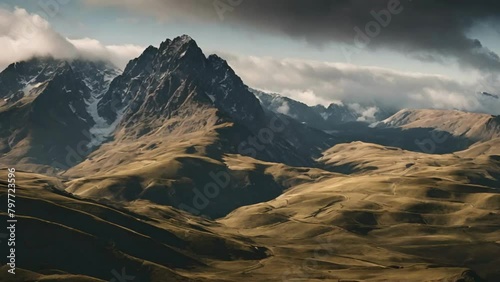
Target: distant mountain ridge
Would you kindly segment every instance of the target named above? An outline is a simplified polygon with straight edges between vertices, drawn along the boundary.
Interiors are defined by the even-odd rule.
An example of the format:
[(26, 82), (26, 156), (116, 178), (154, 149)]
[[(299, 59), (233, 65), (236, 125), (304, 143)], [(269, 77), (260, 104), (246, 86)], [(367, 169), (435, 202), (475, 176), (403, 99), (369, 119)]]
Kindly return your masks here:
[(429, 128), (449, 133), (454, 136), (467, 138), (474, 142), (481, 141), (486, 141), (500, 137), (500, 116), (485, 114), (465, 112), (454, 110), (409, 109), (403, 109), (394, 115), (384, 120), (375, 126), (380, 127), (397, 127), (406, 129), (419, 128)]
[[(368, 123), (382, 120), (394, 114), (395, 110), (382, 109), (374, 105), (370, 105), (362, 106), (358, 104), (354, 105), (338, 104), (333, 103), (326, 107), (322, 105), (310, 106), (303, 103), (275, 93), (268, 93), (253, 89), (249, 89), (254, 93), (261, 103), (263, 107), (269, 111), (286, 115), (291, 117), (307, 125), (323, 130), (332, 130), (342, 124), (353, 122), (363, 122)], [(369, 116), (367, 116), (362, 112), (361, 108), (366, 108), (366, 111), (370, 111)], [(356, 105), (358, 109), (355, 109)]]

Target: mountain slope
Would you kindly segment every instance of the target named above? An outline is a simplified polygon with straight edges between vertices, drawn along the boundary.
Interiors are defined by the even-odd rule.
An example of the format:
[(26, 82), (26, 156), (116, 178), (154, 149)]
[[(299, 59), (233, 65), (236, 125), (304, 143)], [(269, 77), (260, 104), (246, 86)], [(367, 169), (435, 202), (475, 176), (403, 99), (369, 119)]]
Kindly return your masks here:
[[(217, 278), (210, 278), (205, 275), (205, 269), (209, 264), (231, 260), (252, 261), (262, 259), (268, 256), (265, 249), (255, 246), (249, 240), (241, 241), (235, 237), (218, 235), (208, 230), (212, 223), (168, 207), (149, 205), (150, 211), (144, 210), (145, 204), (136, 203), (143, 215), (116, 204), (103, 201), (98, 202), (79, 199), (61, 190), (65, 185), (57, 179), (35, 174), (16, 171), (17, 182), (16, 197), (18, 202), (25, 203), (15, 211), (19, 221), (16, 239), (17, 247), (16, 277), (4, 271), (0, 276), (3, 281), (31, 281), (35, 280), (68, 281), (108, 281), (113, 278), (117, 279), (114, 273), (125, 273), (139, 281), (225, 281)], [(0, 199), (7, 201), (7, 182), (0, 181)], [(0, 211), (1, 219), (7, 219), (3, 207)], [(7, 258), (1, 258), (0, 263), (5, 264)], [(7, 175), (6, 170), (0, 170), (1, 175)]]
[[(225, 156), (225, 166), (248, 175), (266, 173), (278, 184), (289, 189), (274, 200), (240, 208), (216, 222), (199, 218), (164, 205), (159, 205), (145, 199), (131, 202), (102, 197), (98, 202), (78, 199), (62, 191), (65, 185), (75, 185), (74, 181), (63, 183), (56, 179), (17, 171), (18, 197), (26, 204), (18, 210), (18, 216), (24, 221), (18, 240), (22, 245), (53, 246), (50, 253), (39, 247), (29, 254), (21, 252), (19, 257), (30, 257), (17, 266), (30, 271), (16, 277), (17, 281), (28, 281), (35, 278), (91, 281), (112, 279), (112, 270), (125, 269), (126, 273), (146, 281), (231, 281), (243, 279), (250, 281), (305, 280), (310, 281), (330, 280), (457, 281), (496, 281), (500, 236), (498, 232), (500, 211), (500, 160), (488, 150), (473, 148), (456, 154), (444, 155), (430, 155), (356, 142), (336, 146), (327, 151), (321, 161), (327, 170), (336, 171), (347, 164), (352, 169), (345, 175), (318, 169), (288, 167), (282, 164), (267, 163), (236, 155)], [(62, 260), (59, 252), (66, 254), (72, 250), (79, 253), (83, 261), (73, 257)], [(57, 255), (42, 266), (35, 262), (40, 255), (47, 259), (47, 253)], [(105, 268), (82, 262), (96, 255), (99, 259), (95, 262)], [(0, 198), (5, 197), (5, 183), (1, 182)], [(152, 172), (147, 166), (137, 176)], [(158, 169), (172, 168), (171, 164), (161, 164)], [(57, 244), (51, 244), (55, 233), (58, 239)], [(114, 189), (115, 195), (128, 195)], [(201, 173), (196, 167), (192, 174)]]
[(359, 142), (349, 144), (340, 144), (328, 150), (320, 161), (325, 164), (325, 169), (349, 173), (345, 175), (324, 175), (323, 179), (294, 186), (277, 198), (268, 202), (240, 208), (218, 221), (232, 232), (250, 237), (260, 244), (268, 247), (275, 255), (261, 264), (261, 268), (252, 272), (255, 277), (275, 277), (273, 279), (314, 281), (327, 280), (372, 281), (485, 281), (496, 281), (500, 274), (497, 268), (500, 237), (498, 230), (500, 220), (500, 164), (498, 156), (484, 154), (478, 158), (463, 158), (456, 155), (433, 155), (404, 151), (400, 149)]
[(90, 144), (93, 138), (91, 132), (95, 123), (90, 105), (95, 96), (100, 94), (106, 87), (116, 70), (104, 63), (96, 63), (84, 61), (65, 61), (48, 58), (36, 58), (29, 61), (13, 64), (0, 74), (0, 96), (4, 97), (0, 107), (0, 163), (17, 163), (27, 169), (37, 169), (67, 168), (74, 165), (83, 159), (95, 144)]
[(459, 111), (443, 110), (414, 110), (404, 109), (380, 123), (378, 126), (397, 127), (405, 129), (420, 128), (429, 128), (449, 133), (454, 136), (464, 137), (474, 142), (481, 141), (486, 141), (495, 138), (500, 137), (500, 117), (486, 114), (472, 113)]

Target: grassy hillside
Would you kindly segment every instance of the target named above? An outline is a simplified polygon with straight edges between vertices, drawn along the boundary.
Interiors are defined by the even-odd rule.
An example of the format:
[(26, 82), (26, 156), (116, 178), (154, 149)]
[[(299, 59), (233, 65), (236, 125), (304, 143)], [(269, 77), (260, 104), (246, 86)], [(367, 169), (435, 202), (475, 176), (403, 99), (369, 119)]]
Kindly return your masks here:
[[(18, 226), (16, 236), (19, 275), (14, 278), (2, 273), (4, 281), (108, 281), (113, 278), (114, 270), (121, 274), (122, 268), (126, 269), (126, 273), (136, 277), (136, 281), (224, 281), (206, 276), (204, 271), (213, 261), (238, 260), (257, 260), (267, 256), (266, 249), (254, 245), (248, 240), (242, 241), (231, 236), (219, 236), (208, 230), (206, 226), (214, 224), (172, 208), (162, 207), (157, 214), (163, 214), (163, 218), (156, 218), (150, 214), (144, 216), (120, 206), (79, 199), (61, 190), (62, 183), (56, 179), (30, 173), (16, 172), (17, 186), (16, 194)], [(6, 202), (6, 182), (1, 182), (0, 199)], [(6, 212), (2, 210), (2, 220), (6, 220)], [(6, 258), (1, 258), (2, 265), (6, 263)], [(2, 170), (1, 174), (6, 176), (6, 170)]]

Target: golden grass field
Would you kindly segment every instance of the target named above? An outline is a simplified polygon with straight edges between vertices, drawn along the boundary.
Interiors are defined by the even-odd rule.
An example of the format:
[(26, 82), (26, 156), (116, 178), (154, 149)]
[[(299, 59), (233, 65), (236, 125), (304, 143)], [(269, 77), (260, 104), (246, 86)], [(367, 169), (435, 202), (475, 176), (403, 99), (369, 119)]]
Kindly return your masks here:
[[(18, 253), (25, 270), (20, 272), (15, 281), (110, 281), (112, 270), (126, 267), (128, 273), (136, 276), (136, 281), (330, 281), (484, 281), (496, 281), (500, 276), (500, 192), (499, 188), (500, 166), (498, 139), (474, 145), (469, 150), (443, 155), (431, 155), (359, 142), (338, 145), (324, 152), (316, 168), (301, 168), (261, 161), (233, 154), (206, 154), (206, 149), (214, 144), (215, 135), (193, 135), (176, 143), (160, 144), (158, 152), (152, 150), (142, 159), (140, 149), (126, 150), (124, 154), (131, 161), (118, 169), (108, 169), (105, 161), (102, 175), (95, 171), (89, 176), (72, 176), (72, 170), (58, 178), (29, 173), (18, 172), (17, 178), (20, 225)], [(230, 205), (220, 213), (225, 215), (214, 219), (199, 217), (151, 200), (164, 195), (173, 199), (196, 185), (196, 177), (205, 182), (202, 171), (223, 169), (248, 189), (224, 194), (212, 201), (221, 205), (233, 195), (248, 196), (248, 192), (263, 191), (270, 187), (280, 187), (279, 194), (266, 201), (245, 205), (229, 213)], [(144, 193), (153, 186), (176, 190), (172, 195), (156, 191), (150, 200)], [(1, 189), (0, 199), (6, 200), (5, 189)], [(91, 161), (99, 162), (99, 155), (89, 157)], [(109, 163), (117, 160), (102, 157)], [(129, 146), (148, 146), (133, 143)], [(80, 165), (84, 170), (88, 161)], [(186, 179), (193, 180), (180, 185)]]

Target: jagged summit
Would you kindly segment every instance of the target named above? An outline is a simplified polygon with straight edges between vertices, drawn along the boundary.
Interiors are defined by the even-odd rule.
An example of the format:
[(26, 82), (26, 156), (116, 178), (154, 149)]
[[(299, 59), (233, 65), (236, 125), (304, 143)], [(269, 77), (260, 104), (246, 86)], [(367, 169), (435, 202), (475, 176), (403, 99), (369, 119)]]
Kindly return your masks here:
[(143, 51), (143, 55), (145, 53), (153, 53), (158, 51), (158, 48), (152, 45), (150, 45)]
[(186, 45), (184, 44), (193, 45), (197, 45), (196, 41), (191, 37), (189, 35), (183, 34), (185, 35), (178, 36), (173, 39), (174, 40), (167, 39), (167, 41), (170, 41), (173, 45), (177, 46)]
[[(176, 68), (197, 67), (195, 68), (203, 67), (206, 59), (202, 51), (191, 37), (185, 35), (172, 39), (167, 39), (161, 43), (158, 48), (151, 45), (145, 49), (141, 55), (128, 63), (123, 73), (124, 76), (138, 77), (144, 77), (153, 73), (166, 72), (172, 71)], [(187, 65), (186, 62), (179, 64), (181, 59), (191, 61)]]
[(220, 57), (216, 54), (211, 54), (208, 56), (208, 60), (215, 66), (228, 66), (227, 61)]
[(194, 41), (192, 37), (186, 34), (184, 34), (175, 38), (181, 40), (185, 42), (190, 41)]
[(179, 59), (191, 55), (200, 58), (200, 57), (205, 58), (202, 51), (199, 47), (194, 39), (187, 35), (184, 35), (177, 37), (172, 40), (168, 39), (160, 44), (159, 51), (162, 55), (168, 57), (168, 59)]
[(235, 119), (250, 125), (257, 119), (263, 120), (264, 114), (256, 98), (247, 90), (242, 81), (223, 59), (214, 55), (206, 57), (198, 46), (195, 40), (187, 35), (183, 35), (161, 43), (159, 48), (150, 46), (137, 58), (131, 61), (127, 66), (123, 74), (113, 83), (103, 99), (99, 104), (99, 113), (111, 123), (120, 117), (119, 113), (123, 112), (125, 118), (133, 116), (151, 116), (153, 112), (147, 113), (142, 111), (155, 111), (155, 115), (168, 116), (177, 111), (180, 105), (189, 100), (209, 104)]
[(191, 37), (189, 35), (183, 34), (185, 35), (178, 36), (173, 39), (168, 38), (160, 44), (159, 50), (160, 49), (164, 49), (168, 46), (169, 46), (173, 43), (177, 45), (190, 44), (196, 44), (195, 40)]

